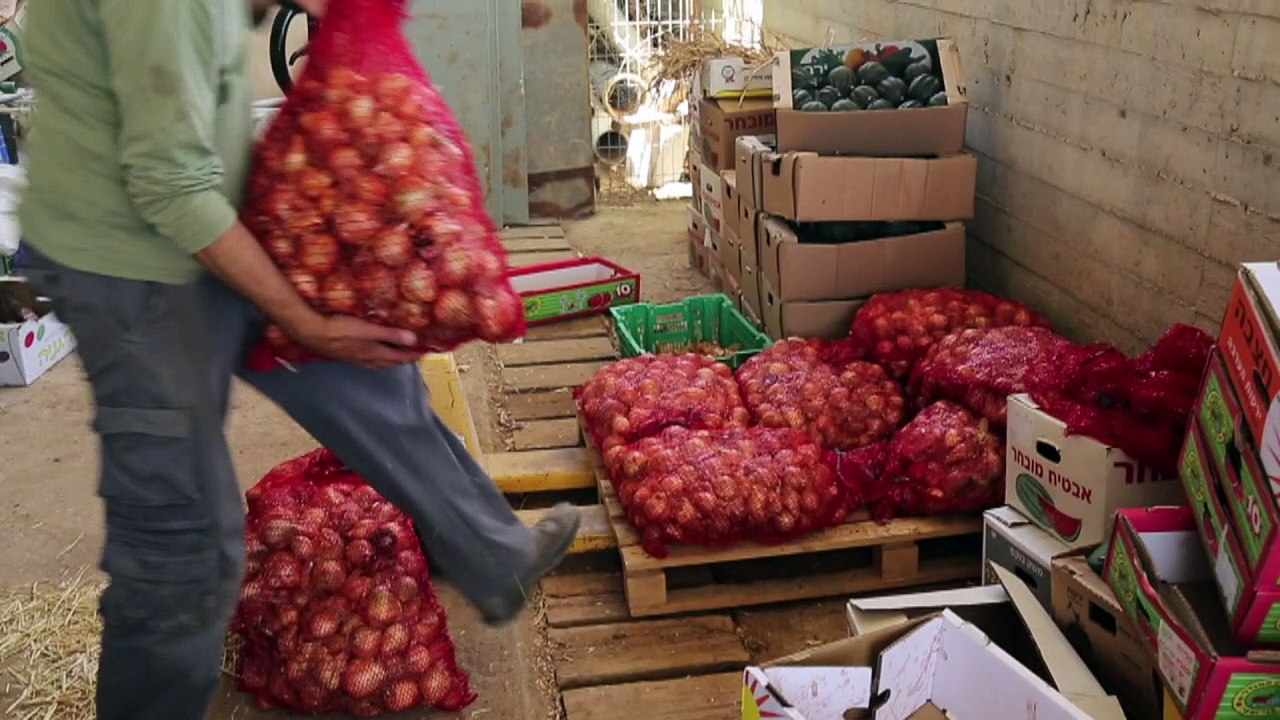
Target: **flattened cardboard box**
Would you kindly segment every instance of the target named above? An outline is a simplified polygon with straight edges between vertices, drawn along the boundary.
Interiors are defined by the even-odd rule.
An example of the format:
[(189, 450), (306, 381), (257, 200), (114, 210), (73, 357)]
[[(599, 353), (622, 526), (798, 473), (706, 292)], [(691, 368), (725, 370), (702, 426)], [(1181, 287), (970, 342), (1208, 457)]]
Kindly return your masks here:
[(1248, 651), (1232, 642), (1225, 618), (1225, 611), (1212, 583), (1213, 571), (1206, 560), (1191, 510), (1186, 507), (1125, 509), (1118, 512), (1104, 574), (1129, 619), (1133, 622), (1186, 720), (1247, 720), (1275, 716), (1280, 700), (1280, 653)]
[(704, 165), (700, 171), (700, 191), (704, 217), (710, 230), (716, 233), (720, 232), (725, 219), (724, 208), (724, 196), (723, 179), (720, 172)]
[(732, 276), (740, 283), (742, 275), (742, 243), (734, 227), (730, 224), (725, 224), (718, 248), (720, 261), (727, 275)]
[(1084, 556), (1068, 556), (1052, 561), (1052, 612), (1054, 619), (1107, 689), (1116, 694), (1131, 718), (1159, 718), (1162, 710), (1164, 693), (1153, 661), (1136, 629), (1128, 618), (1105, 580), (1091, 567)]
[(961, 223), (950, 223), (942, 230), (898, 237), (836, 244), (802, 244), (791, 226), (780, 219), (770, 218), (760, 224), (758, 244), (763, 275), (783, 302), (863, 298), (879, 293), (910, 287), (963, 286), (965, 281), (965, 235)]
[(757, 210), (740, 206), (742, 214), (738, 228), (738, 236), (742, 243), (742, 261), (743, 267), (750, 267), (758, 269), (760, 265), (759, 254), (759, 227), (768, 216)]
[(767, 99), (719, 100), (705, 98), (700, 101), (699, 114), (700, 133), (702, 140), (701, 154), (704, 163), (714, 171), (729, 169), (735, 165), (735, 144), (737, 138), (746, 135), (773, 134), (775, 126), (775, 114), (772, 101)]
[(782, 301), (767, 279), (761, 275), (759, 279), (762, 319), (766, 333), (775, 340), (791, 337), (814, 338), (835, 340), (848, 337), (854, 316), (867, 299), (812, 301)]
[(764, 211), (796, 221), (922, 220), (937, 221), (965, 220), (973, 217), (977, 162), (973, 155), (962, 154), (933, 159), (902, 158), (832, 157), (797, 152), (770, 156), (763, 172)]
[[(743, 720), (774, 718), (790, 720), (842, 720), (853, 716), (880, 720), (986, 720), (1012, 718), (1035, 718), (1039, 720), (1095, 720), (991, 641), (984, 633), (947, 609), (939, 613), (799, 653), (760, 667), (747, 667), (743, 677)], [(1001, 692), (989, 692), (991, 684), (997, 684)]]
[(1206, 435), (1198, 417), (1193, 415), (1180, 459), (1179, 468), (1207, 557), (1212, 566), (1214, 580), (1227, 611), (1234, 637), (1239, 644), (1246, 647), (1280, 647), (1280, 592), (1273, 586), (1259, 586), (1252, 580), (1240, 537), (1222, 499), (1232, 493), (1212, 467), (1212, 451), (1207, 448)]
[(1067, 435), (1065, 423), (1043, 412), (1027, 394), (1010, 396), (1008, 403), (1006, 466), (1006, 503), (1072, 547), (1090, 547), (1103, 543), (1109, 535), (1112, 518), (1117, 508), (1181, 503), (1184, 497), (1176, 476), (1166, 476), (1140, 463), (1122, 451), (1084, 435)]
[(1110, 696), (1024, 582), (1013, 573), (996, 565), (987, 570), (994, 574), (998, 584), (980, 587), (854, 599), (848, 602), (846, 610), (851, 635), (857, 637), (905, 623), (946, 609), (972, 624), (997, 645), (1096, 720), (1124, 720), (1118, 699)]
[[(777, 133), (780, 151), (805, 150), (828, 155), (842, 154), (876, 156), (948, 155), (960, 152), (964, 145), (967, 110), (967, 92), (958, 48), (951, 38), (849, 44), (823, 48), (803, 48), (777, 53), (774, 64), (774, 99), (777, 106)], [(875, 111), (827, 112), (803, 112), (793, 107), (793, 93), (799, 83), (815, 78), (824, 82), (833, 68), (843, 66), (855, 70), (868, 58), (880, 61), (887, 66), (919, 60), (924, 61), (933, 75), (940, 78), (947, 100), (947, 106)]]
[(990, 570), (994, 565), (1011, 571), (1027, 585), (1044, 608), (1049, 609), (1052, 604), (1052, 563), (1055, 559), (1071, 554), (1072, 549), (1051, 536), (1013, 508), (1005, 506), (984, 512), (984, 527), (982, 560), (985, 571), (983, 581), (988, 584), (998, 583), (998, 577)]

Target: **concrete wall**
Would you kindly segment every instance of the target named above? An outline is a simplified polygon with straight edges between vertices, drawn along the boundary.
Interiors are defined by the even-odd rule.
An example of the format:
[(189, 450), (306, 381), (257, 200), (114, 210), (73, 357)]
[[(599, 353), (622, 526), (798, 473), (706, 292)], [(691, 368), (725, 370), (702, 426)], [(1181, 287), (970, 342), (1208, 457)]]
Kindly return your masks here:
[(1280, 1), (1262, 0), (766, 0), (765, 29), (793, 43), (820, 44), (831, 29), (836, 39), (894, 39), (947, 35), (959, 39), (971, 103), (967, 141), (980, 163), (976, 217), (970, 225), (969, 272), (971, 284), (1029, 302), (1049, 315), (1064, 332), (1078, 339), (1108, 339), (1131, 350), (1156, 338), (1170, 322), (1190, 321), (1215, 331), (1223, 314), (1235, 262), (1280, 258)]

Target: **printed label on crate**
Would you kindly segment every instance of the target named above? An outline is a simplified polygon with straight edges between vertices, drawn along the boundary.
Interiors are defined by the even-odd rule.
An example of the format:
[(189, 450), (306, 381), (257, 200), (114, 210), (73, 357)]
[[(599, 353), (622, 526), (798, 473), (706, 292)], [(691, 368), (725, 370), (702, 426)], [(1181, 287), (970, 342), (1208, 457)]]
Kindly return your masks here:
[(1158, 653), (1157, 658), (1158, 666), (1167, 683), (1171, 685), (1176, 696), (1183, 705), (1187, 704), (1198, 670), (1198, 662), (1194, 652), (1166, 623), (1158, 622)]
[(1075, 542), (1079, 538), (1083, 523), (1082, 519), (1073, 516), (1057, 507), (1052, 496), (1041, 482), (1034, 475), (1020, 472), (1016, 479), (1016, 491), (1025, 508), (1035, 521), (1046, 527), (1052, 527), (1059, 536), (1067, 543)]
[(631, 279), (609, 283), (603, 283), (589, 287), (556, 292), (552, 292), (524, 298), (525, 314), (529, 322), (609, 307), (613, 303), (615, 298), (628, 299), (635, 293), (635, 284)]
[[(1234, 711), (1240, 718), (1273, 718), (1280, 717), (1280, 676), (1249, 673), (1233, 674), (1227, 686), (1221, 711)], [(1231, 705), (1226, 708), (1228, 700)]]

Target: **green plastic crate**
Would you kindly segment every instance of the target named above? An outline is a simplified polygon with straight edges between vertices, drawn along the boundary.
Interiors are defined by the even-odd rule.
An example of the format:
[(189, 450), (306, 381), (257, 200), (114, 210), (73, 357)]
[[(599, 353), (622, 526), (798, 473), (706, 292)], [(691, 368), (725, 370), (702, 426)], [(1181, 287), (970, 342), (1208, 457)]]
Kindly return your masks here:
[(689, 297), (681, 302), (669, 304), (642, 303), (612, 308), (611, 313), (622, 353), (627, 357), (687, 346), (700, 342), (713, 342), (723, 347), (737, 346), (741, 349), (731, 355), (715, 358), (735, 369), (748, 359), (773, 343), (767, 336), (755, 329), (751, 323), (737, 311), (728, 297), (722, 294)]

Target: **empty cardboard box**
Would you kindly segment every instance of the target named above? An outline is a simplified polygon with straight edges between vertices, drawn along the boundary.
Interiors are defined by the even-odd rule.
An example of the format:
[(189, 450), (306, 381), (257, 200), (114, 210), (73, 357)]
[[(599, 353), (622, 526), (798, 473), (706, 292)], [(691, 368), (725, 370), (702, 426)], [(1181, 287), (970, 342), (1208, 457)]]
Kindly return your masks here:
[(805, 152), (771, 155), (762, 170), (764, 211), (792, 220), (818, 222), (829, 221), (883, 220), (890, 221), (922, 220), (945, 221), (970, 219), (973, 215), (976, 184), (977, 160), (972, 154), (961, 154), (932, 159), (909, 158), (831, 157)]

